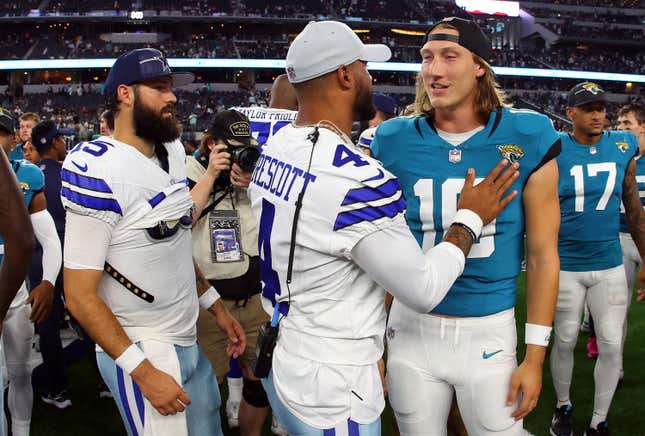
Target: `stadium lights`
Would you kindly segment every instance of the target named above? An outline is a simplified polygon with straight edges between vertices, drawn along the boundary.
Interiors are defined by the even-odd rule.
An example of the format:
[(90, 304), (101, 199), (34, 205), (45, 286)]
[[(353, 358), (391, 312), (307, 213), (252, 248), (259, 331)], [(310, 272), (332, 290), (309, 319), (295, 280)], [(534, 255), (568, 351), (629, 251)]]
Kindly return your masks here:
[[(541, 78), (552, 78), (645, 83), (645, 75), (553, 69), (523, 68), (502, 67), (494, 66), (494, 72), (500, 76), (507, 76)], [(204, 68), (266, 69), (284, 69), (285, 61), (281, 59), (221, 59), (193, 58), (171, 58), (167, 60), (171, 67), (183, 69)], [(6, 60), (0, 61), (0, 70), (48, 70), (98, 68), (110, 68), (116, 59), (65, 59), (43, 60), (38, 59), (34, 60)], [(420, 63), (405, 63), (391, 62), (383, 63), (369, 62), (368, 69), (375, 71), (402, 72), (417, 73), (420, 69)]]
[(403, 29), (394, 28), (390, 29), (392, 33), (410, 36), (425, 36), (425, 32), (421, 31), (410, 30), (404, 29)]
[(370, 32), (370, 30), (368, 29), (352, 29), (354, 33), (359, 34), (371, 33)]

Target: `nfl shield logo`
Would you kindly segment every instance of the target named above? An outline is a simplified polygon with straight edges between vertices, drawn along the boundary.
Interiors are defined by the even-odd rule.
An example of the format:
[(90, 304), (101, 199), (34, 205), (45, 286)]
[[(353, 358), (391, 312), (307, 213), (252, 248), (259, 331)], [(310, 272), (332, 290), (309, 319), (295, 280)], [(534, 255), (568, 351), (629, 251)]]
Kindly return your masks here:
[(452, 163), (459, 163), (461, 160), (461, 150), (457, 149), (453, 149), (449, 151), (449, 161)]

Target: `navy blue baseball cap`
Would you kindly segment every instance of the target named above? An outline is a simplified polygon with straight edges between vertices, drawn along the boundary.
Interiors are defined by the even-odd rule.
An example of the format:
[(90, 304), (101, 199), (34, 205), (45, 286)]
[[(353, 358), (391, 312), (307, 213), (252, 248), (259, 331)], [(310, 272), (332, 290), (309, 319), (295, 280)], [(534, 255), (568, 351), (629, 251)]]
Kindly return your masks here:
[[(56, 137), (61, 136), (74, 136), (75, 134), (74, 130), (66, 128), (60, 128), (56, 125), (48, 121), (43, 121), (32, 129), (32, 135), (31, 140), (35, 147), (40, 151), (42, 147), (47, 147), (51, 146), (52, 142)], [(49, 130), (42, 132), (40, 132), (40, 128), (36, 129), (36, 128), (46, 124), (43, 123), (49, 123), (53, 124)], [(41, 133), (34, 134), (34, 131), (39, 132)]]
[(396, 115), (397, 111), (397, 104), (395, 100), (391, 97), (387, 95), (379, 93), (373, 93), (373, 103), (375, 108), (379, 111), (389, 115)]
[(104, 94), (109, 95), (115, 93), (119, 85), (129, 85), (153, 78), (167, 76), (172, 78), (173, 83), (173, 87), (178, 87), (192, 83), (196, 77), (191, 73), (187, 72), (172, 72), (165, 57), (161, 51), (151, 48), (142, 48), (133, 50), (119, 56), (111, 68), (104, 86)]

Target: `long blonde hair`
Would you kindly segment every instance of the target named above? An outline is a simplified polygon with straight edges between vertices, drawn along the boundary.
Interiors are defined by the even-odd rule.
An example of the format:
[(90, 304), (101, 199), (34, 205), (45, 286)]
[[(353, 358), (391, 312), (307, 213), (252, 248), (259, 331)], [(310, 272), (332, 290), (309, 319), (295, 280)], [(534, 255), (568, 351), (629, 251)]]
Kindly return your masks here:
[[(497, 82), (490, 64), (484, 59), (473, 53), (473, 61), (484, 68), (485, 72), (483, 76), (477, 78), (477, 82), (475, 102), (475, 109), (483, 119), (487, 119), (490, 113), (494, 111), (501, 106), (511, 107), (506, 101), (507, 95)], [(434, 111), (424, 85), (422, 74), (418, 73), (416, 80), (416, 87), (414, 109), (416, 114), (425, 114), (434, 117)], [(437, 29), (448, 29), (459, 30), (448, 24), (441, 23), (434, 28)]]

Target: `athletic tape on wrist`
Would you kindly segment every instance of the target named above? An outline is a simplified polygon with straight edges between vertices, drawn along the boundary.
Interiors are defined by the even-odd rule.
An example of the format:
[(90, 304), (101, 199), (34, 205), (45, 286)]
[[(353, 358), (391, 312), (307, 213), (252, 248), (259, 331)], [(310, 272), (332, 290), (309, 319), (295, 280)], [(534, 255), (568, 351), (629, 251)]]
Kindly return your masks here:
[(471, 210), (467, 209), (459, 209), (455, 215), (452, 223), (457, 223), (466, 226), (474, 232), (475, 236), (475, 240), (479, 238), (481, 234), (483, 226), (483, 222), (481, 218), (476, 213)]
[(219, 293), (215, 289), (212, 285), (208, 290), (199, 297), (199, 303), (201, 308), (208, 310), (220, 297)]
[(130, 374), (146, 358), (140, 348), (135, 344), (131, 344), (114, 362), (127, 373)]
[(534, 324), (526, 323), (525, 326), (525, 343), (540, 346), (547, 347), (549, 344), (552, 328), (551, 326), (546, 326)]

